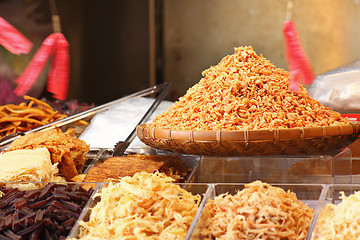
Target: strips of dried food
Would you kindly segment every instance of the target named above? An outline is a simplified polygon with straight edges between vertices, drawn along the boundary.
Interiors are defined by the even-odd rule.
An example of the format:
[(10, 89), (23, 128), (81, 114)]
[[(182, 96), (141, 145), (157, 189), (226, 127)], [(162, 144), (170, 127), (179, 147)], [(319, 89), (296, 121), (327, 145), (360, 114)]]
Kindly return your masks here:
[(32, 239), (65, 239), (69, 233), (79, 216), (81, 211), (93, 192), (93, 188), (87, 191), (77, 184), (73, 184), (67, 185), (63, 184), (49, 183), (44, 188), (26, 191), (20, 191), (14, 188), (6, 188), (0, 187), (0, 192), (3, 193), (0, 199), (0, 239), (19, 239), (23, 240)]

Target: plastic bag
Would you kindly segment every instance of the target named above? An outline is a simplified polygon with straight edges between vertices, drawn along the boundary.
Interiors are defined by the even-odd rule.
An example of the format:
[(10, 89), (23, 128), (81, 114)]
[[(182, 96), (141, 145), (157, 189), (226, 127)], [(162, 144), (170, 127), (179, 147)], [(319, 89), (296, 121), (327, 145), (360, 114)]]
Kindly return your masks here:
[(333, 110), (344, 113), (345, 112), (360, 112), (360, 59), (354, 62), (323, 74), (316, 77), (313, 83), (309, 86), (308, 91), (310, 96), (314, 99), (318, 100), (325, 106), (329, 107)]

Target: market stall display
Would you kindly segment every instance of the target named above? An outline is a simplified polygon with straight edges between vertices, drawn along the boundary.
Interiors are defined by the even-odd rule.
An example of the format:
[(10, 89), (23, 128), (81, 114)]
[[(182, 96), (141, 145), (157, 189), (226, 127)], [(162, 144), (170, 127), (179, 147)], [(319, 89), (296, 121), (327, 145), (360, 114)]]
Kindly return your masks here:
[[(205, 71), (202, 79), (174, 104), (159, 104), (162, 99), (142, 98), (154, 93), (163, 97), (161, 90), (169, 85), (157, 86), (71, 116), (43, 124), (14, 139), (0, 156), (0, 162), (14, 161), (1, 170), (0, 186), (9, 188), (20, 187), (27, 191), (31, 188), (34, 193), (49, 192), (56, 184), (79, 184), (84, 194), (93, 190), (97, 193), (94, 198), (89, 198), (83, 211), (76, 207), (76, 215), (65, 223), (66, 232), (57, 230), (72, 239), (110, 239), (132, 236), (141, 238), (178, 239), (230, 239), (240, 236), (244, 238), (304, 239), (313, 231), (322, 202), (329, 185), (340, 181), (351, 184), (351, 151), (343, 148), (356, 139), (360, 131), (360, 124), (350, 121), (311, 98), (302, 86), (297, 93), (290, 90), (289, 73), (276, 67), (263, 57), (257, 55), (251, 47), (236, 48), (234, 54), (226, 57), (217, 65)], [(128, 139), (137, 123), (146, 121), (144, 117), (151, 119), (145, 124), (137, 126), (137, 135), (146, 145), (126, 149), (121, 156), (114, 156), (115, 143)], [(69, 125), (88, 116), (93, 117), (82, 134), (75, 136)], [(46, 206), (62, 207), (55, 200), (63, 200), (65, 193), (59, 189), (43, 200), (50, 199)], [(43, 109), (47, 106), (34, 98), (17, 112), (25, 112), (36, 103)], [(30, 228), (36, 231), (31, 233), (29, 228), (13, 234), (39, 234), (40, 221)], [(11, 219), (5, 218), (5, 223), (0, 228), (6, 227), (7, 235)], [(167, 111), (155, 112), (158, 106), (170, 106)], [(0, 201), (13, 202), (5, 195), (0, 197)], [(12, 215), (16, 220), (27, 216)], [(34, 218), (42, 220), (41, 211)], [(16, 164), (23, 158), (27, 164)], [(294, 185), (279, 185), (285, 182), (298, 184)], [(126, 147), (131, 146), (132, 137)], [(232, 187), (225, 183), (236, 183)], [(56, 116), (55, 110), (49, 114)], [(265, 168), (260, 161), (266, 162)], [(47, 224), (48, 220), (41, 222)]]
[(258, 56), (251, 47), (241, 47), (235, 49), (235, 54), (224, 57), (216, 66), (211, 67), (203, 72), (203, 78), (167, 110), (155, 118), (151, 123), (138, 126), (137, 135), (147, 145), (161, 149), (191, 154), (218, 155), (282, 155), (315, 154), (327, 153), (338, 150), (356, 140), (360, 130), (360, 123), (353, 123), (342, 117), (340, 113), (331, 110), (309, 96), (305, 88), (301, 86), (297, 92), (290, 91), (289, 73), (283, 69), (277, 68), (262, 56)]

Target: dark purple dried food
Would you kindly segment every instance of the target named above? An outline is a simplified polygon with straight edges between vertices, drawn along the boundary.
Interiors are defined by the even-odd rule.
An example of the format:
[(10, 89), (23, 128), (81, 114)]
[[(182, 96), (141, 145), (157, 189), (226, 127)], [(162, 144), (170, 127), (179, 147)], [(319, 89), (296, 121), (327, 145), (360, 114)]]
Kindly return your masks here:
[(42, 226), (42, 222), (41, 221), (39, 222), (34, 224), (17, 232), (17, 234), (21, 236), (25, 236), (32, 233), (33, 232), (38, 228), (40, 228)]
[(2, 232), (5, 228), (5, 221), (1, 221), (3, 222), (0, 222), (0, 231)]
[(37, 189), (33, 190), (30, 190), (25, 193), (23, 197), (29, 199), (33, 199), (37, 198), (37, 196), (41, 193), (42, 189)]
[(66, 216), (68, 218), (74, 217), (74, 218), (79, 216), (79, 214), (75, 212), (69, 211), (70, 210), (57, 209), (55, 208), (52, 212), (58, 215), (59, 216)]
[(53, 221), (49, 218), (48, 217), (44, 219), (43, 222), (44, 226), (47, 227), (52, 225), (53, 223)]
[(49, 206), (51, 207), (55, 207), (53, 208), (67, 210), (69, 209), (59, 201), (55, 200), (54, 201), (53, 200)]
[(55, 192), (53, 193), (55, 198), (55, 199), (60, 200), (67, 200), (71, 199), (67, 196), (68, 195), (62, 192)]
[(71, 202), (61, 200), (60, 202), (65, 206), (71, 211), (76, 212), (80, 212), (81, 210), (81, 206), (78, 205), (78, 204)]
[(19, 211), (15, 211), (13, 214), (12, 225), (12, 230), (16, 232), (16, 231), (20, 230), (18, 228), (18, 225), (15, 223), (20, 219), (20, 215)]
[(26, 205), (27, 203), (26, 199), (22, 198), (19, 198), (14, 204), (15, 209), (19, 209)]
[(13, 216), (14, 215), (9, 215), (5, 220), (5, 228), (7, 229), (11, 227), (12, 226)]
[(11, 239), (12, 240), (23, 240), (22, 236), (16, 234), (9, 229), (4, 232), (5, 236)]
[(46, 200), (41, 200), (39, 201), (34, 203), (28, 206), (30, 207), (30, 208), (34, 210), (39, 209), (45, 207), (46, 202), (47, 204)]
[(1, 198), (0, 204), (0, 208), (5, 208), (9, 206), (10, 206), (12, 201), (15, 200), (23, 195), (21, 192), (11, 192), (11, 190), (9, 195), (6, 194), (4, 198), (2, 200)]
[(11, 239), (1, 234), (0, 235), (0, 240), (11, 240)]
[(20, 212), (25, 215), (29, 215), (35, 212), (30, 208), (28, 206), (24, 206), (20, 209), (19, 210)]
[(74, 218), (69, 218), (69, 219), (63, 222), (62, 225), (65, 229), (70, 231), (72, 227), (75, 223), (76, 219)]
[(46, 185), (42, 190), (38, 197), (38, 199), (42, 199), (46, 198), (56, 186), (56, 183), (50, 183)]
[(82, 208), (85, 204), (93, 192), (85, 190), (79, 185), (69, 185), (50, 183), (40, 190), (21, 191), (14, 189), (0, 187), (0, 191), (5, 194), (0, 199), (0, 240), (16, 239), (17, 240), (56, 239), (65, 239), (79, 216)]
[(44, 231), (44, 235), (45, 239), (51, 240), (55, 240), (54, 239), (48, 230), (49, 229), (45, 229)]
[(35, 223), (37, 223), (42, 221), (44, 216), (45, 210), (40, 210), (36, 212), (35, 221), (34, 219)]
[(16, 220), (13, 221), (13, 223), (12, 227), (14, 231), (18, 231), (19, 230), (27, 227), (27, 225), (30, 225), (28, 219), (32, 219), (35, 218), (37, 213), (33, 212), (32, 214), (26, 215), (20, 219)]
[(43, 227), (39, 227), (41, 228), (37, 228), (34, 232), (31, 233), (28, 239), (29, 240), (36, 240), (40, 239), (39, 237), (41, 233), (41, 232), (43, 229)]

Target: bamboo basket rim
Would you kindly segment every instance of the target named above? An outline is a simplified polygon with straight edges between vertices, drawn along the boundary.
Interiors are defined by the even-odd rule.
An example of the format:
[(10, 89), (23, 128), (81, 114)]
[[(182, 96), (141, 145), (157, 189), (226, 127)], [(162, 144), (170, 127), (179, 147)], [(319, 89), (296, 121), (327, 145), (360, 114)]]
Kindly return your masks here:
[(299, 140), (305, 139), (322, 138), (349, 135), (360, 135), (360, 122), (349, 122), (349, 124), (343, 125), (312, 127), (299, 127), (295, 128), (273, 129), (245, 130), (212, 130), (208, 131), (186, 130), (175, 130), (159, 128), (153, 128), (146, 124), (137, 125), (137, 136), (141, 139), (143, 138), (171, 140), (178, 140), (192, 142), (218, 142), (245, 141), (243, 142), (262, 141)]

